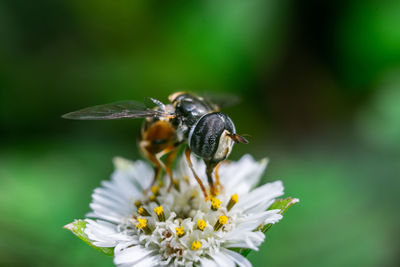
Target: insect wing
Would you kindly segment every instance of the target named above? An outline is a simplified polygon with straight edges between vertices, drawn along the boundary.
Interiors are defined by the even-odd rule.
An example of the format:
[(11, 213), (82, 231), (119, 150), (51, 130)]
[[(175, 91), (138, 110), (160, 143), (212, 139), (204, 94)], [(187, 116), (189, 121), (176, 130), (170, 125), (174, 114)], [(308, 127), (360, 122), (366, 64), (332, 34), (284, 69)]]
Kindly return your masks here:
[(138, 118), (159, 117), (163, 117), (168, 115), (164, 111), (151, 109), (146, 107), (143, 103), (138, 102), (134, 101), (121, 101), (117, 102), (85, 108), (80, 110), (65, 114), (61, 117), (68, 119), (81, 120), (109, 120), (129, 118)]
[(214, 106), (217, 110), (228, 107), (233, 106), (239, 103), (241, 98), (237, 96), (232, 94), (226, 93), (203, 93), (203, 98), (209, 103)]

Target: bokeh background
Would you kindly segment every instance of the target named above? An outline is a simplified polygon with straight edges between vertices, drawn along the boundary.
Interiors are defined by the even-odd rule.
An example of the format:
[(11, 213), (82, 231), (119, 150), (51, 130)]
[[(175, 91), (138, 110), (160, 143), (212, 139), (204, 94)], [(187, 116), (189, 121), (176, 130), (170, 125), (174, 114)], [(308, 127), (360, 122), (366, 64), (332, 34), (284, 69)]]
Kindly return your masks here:
[(241, 103), (225, 110), (234, 120), (239, 132), (249, 134), (250, 145), (236, 145), (230, 159), (237, 159), (245, 153), (251, 153), (257, 158), (270, 157), (270, 164), (263, 181), (284, 180), (287, 196), (299, 197), (302, 202), (290, 209), (284, 219), (270, 230), (260, 251), (249, 254), (254, 266), (400, 266), (400, 252), (399, 204), (400, 196), (400, 1), (355, 0), (351, 1), (283, 0), (158, 1), (150, 0), (101, 1), (3, 0), (0, 6), (0, 266), (112, 266), (112, 260), (89, 247), (61, 227), (76, 218), (83, 218), (89, 207), (92, 190), (113, 171), (111, 158), (118, 155), (134, 159), (140, 158), (136, 144), (141, 121), (70, 121), (59, 118), (64, 113), (88, 106), (128, 99), (141, 100), (149, 95), (165, 102), (170, 93), (179, 90), (189, 90), (197, 92), (227, 92), (241, 97)]

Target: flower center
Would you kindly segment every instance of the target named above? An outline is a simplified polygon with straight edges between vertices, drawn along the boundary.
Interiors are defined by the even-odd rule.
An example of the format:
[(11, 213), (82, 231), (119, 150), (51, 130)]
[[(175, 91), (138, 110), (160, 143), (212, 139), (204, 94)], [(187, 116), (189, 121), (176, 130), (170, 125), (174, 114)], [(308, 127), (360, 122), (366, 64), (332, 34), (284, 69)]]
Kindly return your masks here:
[(151, 188), (151, 192), (145, 191), (141, 199), (134, 201), (136, 210), (124, 225), (119, 225), (129, 233), (139, 236), (140, 244), (155, 250), (167, 261), (182, 261), (186, 260), (195, 261), (196, 257), (202, 255), (218, 248), (220, 240), (226, 233), (234, 228), (235, 224), (235, 211), (233, 214), (231, 209), (238, 201), (238, 194), (230, 195), (223, 191), (218, 196), (218, 198), (214, 197), (207, 201), (204, 198), (201, 190), (197, 184), (192, 184), (184, 177), (177, 179), (173, 187), (169, 191), (167, 186), (160, 184), (156, 185)]

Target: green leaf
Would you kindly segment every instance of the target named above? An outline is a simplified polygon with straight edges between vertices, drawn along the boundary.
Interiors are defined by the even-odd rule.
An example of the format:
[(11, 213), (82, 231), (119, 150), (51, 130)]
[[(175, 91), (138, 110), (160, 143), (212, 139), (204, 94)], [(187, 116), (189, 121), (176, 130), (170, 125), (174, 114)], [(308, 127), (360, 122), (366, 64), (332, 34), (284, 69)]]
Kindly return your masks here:
[(88, 238), (84, 231), (86, 227), (87, 222), (83, 220), (75, 220), (75, 221), (64, 226), (63, 228), (68, 230), (70, 231), (82, 240), (87, 244), (92, 247), (104, 254), (109, 256), (113, 256), (113, 248), (111, 247), (98, 247), (93, 244), (93, 241)]
[[(290, 198), (280, 199), (276, 199), (276, 201), (267, 209), (270, 210), (278, 209), (281, 211), (277, 212), (282, 215), (287, 211), (289, 207), (298, 202), (300, 201), (298, 200), (300, 199), (288, 197)], [(246, 257), (252, 250), (250, 249), (245, 249), (241, 248), (243, 249), (235, 250), (236, 251)], [(262, 232), (265, 233), (272, 227), (272, 224), (269, 224), (262, 226)]]

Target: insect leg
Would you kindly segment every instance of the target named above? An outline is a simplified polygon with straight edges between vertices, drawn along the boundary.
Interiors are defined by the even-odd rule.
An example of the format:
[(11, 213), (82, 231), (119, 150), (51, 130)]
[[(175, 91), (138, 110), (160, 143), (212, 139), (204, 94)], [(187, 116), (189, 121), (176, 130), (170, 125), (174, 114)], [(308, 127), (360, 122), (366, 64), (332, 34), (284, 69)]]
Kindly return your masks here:
[(220, 161), (216, 166), (214, 170), (214, 174), (215, 178), (216, 181), (215, 186), (218, 191), (221, 191), (223, 188), (222, 184), (220, 183), (219, 174), (219, 167), (223, 164), (221, 163), (227, 162), (225, 159), (224, 161)]
[(191, 151), (188, 146), (185, 151), (185, 156), (188, 163), (189, 167), (191, 170), (193, 174), (193, 175), (200, 186), (206, 200), (208, 200), (208, 195), (206, 189), (203, 184), (201, 180), (196, 173), (194, 169), (190, 158)]
[(217, 164), (213, 162), (209, 161), (205, 161), (206, 167), (206, 171), (208, 182), (210, 187), (210, 191), (213, 197), (214, 195), (215, 197), (219, 193), (217, 188), (214, 184), (213, 178), (212, 175)]
[[(178, 151), (177, 147), (175, 144), (174, 147), (170, 153), (167, 157), (165, 167), (166, 165), (166, 169), (170, 171), (171, 173), (172, 174), (171, 168), (174, 161), (177, 155)], [(168, 190), (171, 190), (173, 183), (172, 176), (171, 177), (171, 184), (169, 186)]]
[[(173, 183), (174, 185), (173, 173), (171, 167), (174, 158), (175, 158), (177, 151), (176, 147), (175, 145), (171, 145), (159, 153), (157, 154), (157, 158), (162, 166), (168, 174), (170, 178), (170, 184), (168, 188), (168, 190), (171, 190)], [(161, 157), (169, 153), (167, 160), (167, 163), (165, 164), (161, 161)]]
[(144, 154), (155, 166), (155, 171), (153, 180), (150, 186), (146, 191), (152, 188), (157, 180), (158, 177), (161, 171), (163, 163), (153, 154), (151, 153), (146, 149), (147, 141), (141, 141), (139, 144), (139, 146), (141, 150)]

